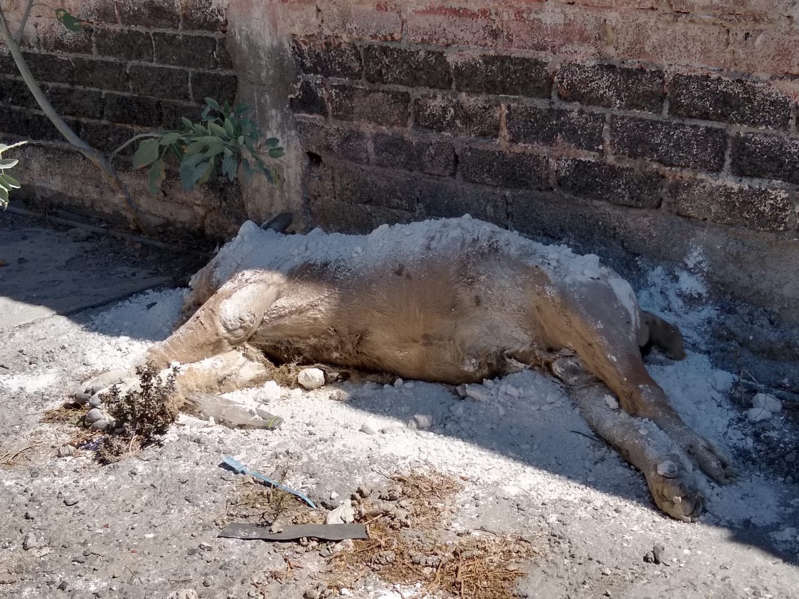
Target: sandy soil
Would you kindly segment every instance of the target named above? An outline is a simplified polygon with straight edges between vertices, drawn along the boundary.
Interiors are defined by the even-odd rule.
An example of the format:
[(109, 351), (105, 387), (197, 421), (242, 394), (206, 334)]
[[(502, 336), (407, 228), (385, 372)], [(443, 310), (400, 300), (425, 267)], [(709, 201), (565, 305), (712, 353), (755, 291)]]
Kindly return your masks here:
[[(741, 473), (736, 483), (725, 488), (706, 482), (707, 511), (697, 524), (678, 523), (660, 514), (651, 503), (643, 478), (593, 435), (557, 382), (531, 370), (472, 387), (464, 399), (450, 387), (413, 381), (342, 383), (307, 392), (271, 384), (230, 395), (250, 407), (261, 407), (285, 420), (277, 431), (234, 431), (183, 414), (159, 446), (153, 446), (109, 466), (98, 465), (90, 448), (73, 450), (67, 444), (79, 430), (72, 424), (41, 422), (46, 411), (60, 406), (81, 380), (109, 368), (134, 364), (149, 344), (167, 336), (176, 320), (184, 291), (165, 288), (67, 316), (53, 315), (0, 333), (0, 514), (0, 597), (273, 597), (313, 597), (329, 577), (331, 547), (323, 543), (271, 543), (217, 538), (242, 490), (242, 478), (218, 466), (227, 454), (309, 495), (324, 510), (336, 508), (360, 487), (383, 488), (393, 473), (437, 472), (457, 479), (462, 487), (452, 499), (452, 518), (440, 526), (457, 535), (517, 535), (529, 540), (535, 550), (517, 584), (519, 597), (796, 597), (799, 586), (799, 497), (797, 413), (790, 405), (762, 422), (751, 422), (746, 414), (752, 394), (734, 375), (711, 366), (704, 332), (718, 315), (706, 299), (700, 275), (659, 269), (638, 293), (645, 306), (681, 322), (693, 347), (685, 361), (673, 363), (658, 355), (649, 357), (649, 367), (689, 424), (730, 451)], [(358, 585), (338, 592), (340, 596), (392, 598), (426, 597), (426, 590), (410, 581), (399, 587), (368, 574)], [(665, 546), (665, 564), (646, 563), (643, 558), (657, 543)]]

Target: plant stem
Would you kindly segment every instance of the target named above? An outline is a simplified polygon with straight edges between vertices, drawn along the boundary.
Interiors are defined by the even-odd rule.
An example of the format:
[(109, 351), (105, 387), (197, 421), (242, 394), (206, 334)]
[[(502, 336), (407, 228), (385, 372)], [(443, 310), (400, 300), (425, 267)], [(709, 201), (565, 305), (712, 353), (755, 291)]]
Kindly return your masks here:
[(34, 4), (34, 0), (28, 0), (27, 4), (25, 8), (21, 22), (19, 26), (17, 34), (15, 39), (17, 43), (21, 43), (24, 33), (25, 28), (31, 12), (32, 8)]
[(144, 133), (136, 135), (112, 151), (110, 155), (112, 158), (118, 153), (135, 141), (139, 139), (160, 137), (162, 135), (159, 133)]
[(92, 147), (79, 137), (60, 116), (53, 107), (42, 91), (25, 60), (19, 46), (10, 33), (5, 16), (0, 7), (0, 37), (5, 43), (24, 81), (40, 108), (64, 138), (86, 158), (98, 167), (106, 176), (112, 186), (122, 193), (130, 210), (133, 223), (138, 229), (143, 230), (140, 214), (129, 191), (113, 167), (102, 153)]

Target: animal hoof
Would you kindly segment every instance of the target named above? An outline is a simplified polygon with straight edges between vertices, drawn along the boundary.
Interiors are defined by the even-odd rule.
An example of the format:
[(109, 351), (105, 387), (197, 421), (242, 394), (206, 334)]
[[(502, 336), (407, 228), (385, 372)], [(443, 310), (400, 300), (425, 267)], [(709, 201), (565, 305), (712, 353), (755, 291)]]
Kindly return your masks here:
[(648, 473), (646, 477), (653, 499), (658, 507), (670, 516), (678, 520), (690, 522), (696, 520), (703, 510), (704, 501), (702, 495), (696, 490), (692, 474), (681, 465), (679, 458), (675, 456), (658, 464), (653, 472)]
[(684, 445), (685, 451), (692, 457), (703, 472), (719, 484), (728, 484), (734, 481), (735, 474), (729, 459), (721, 451), (706, 440), (696, 435), (692, 435), (693, 438), (689, 439)]

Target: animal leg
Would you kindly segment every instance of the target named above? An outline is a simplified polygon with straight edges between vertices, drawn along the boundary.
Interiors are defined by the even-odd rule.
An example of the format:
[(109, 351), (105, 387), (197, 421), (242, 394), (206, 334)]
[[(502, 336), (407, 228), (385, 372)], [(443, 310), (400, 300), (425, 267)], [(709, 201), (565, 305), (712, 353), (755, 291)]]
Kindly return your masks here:
[(643, 363), (635, 335), (631, 335), (613, 295), (609, 289), (598, 284), (585, 286), (578, 301), (566, 307), (569, 330), (564, 334), (569, 341), (561, 345), (575, 350), (587, 370), (604, 382), (617, 396), (621, 406), (628, 414), (652, 420), (676, 442), (692, 458), (707, 475), (720, 483), (730, 482), (733, 478), (730, 460), (721, 451), (688, 427), (671, 406), (665, 393), (650, 376)]
[(168, 338), (148, 351), (147, 360), (160, 368), (164, 368), (173, 362), (192, 363), (229, 350), (245, 343), (260, 325), (267, 310), (283, 291), (284, 283), (281, 277), (272, 273), (247, 271), (239, 274), (226, 283), (203, 304), (192, 317)]
[(623, 457), (644, 475), (655, 504), (664, 512), (677, 520), (694, 521), (702, 511), (703, 499), (697, 489), (692, 468), (682, 459), (679, 449), (669, 437), (651, 421), (631, 416), (618, 408), (618, 404), (604, 384), (585, 370), (577, 357), (558, 358), (551, 364), (552, 372), (569, 388), (571, 396), (575, 399), (582, 415), (597, 434), (620, 452)]
[(641, 316), (641, 327), (639, 344), (645, 353), (652, 346), (658, 347), (667, 357), (673, 360), (681, 360), (685, 358), (685, 354), (683, 338), (678, 328), (670, 323), (652, 313), (641, 310), (640, 314)]

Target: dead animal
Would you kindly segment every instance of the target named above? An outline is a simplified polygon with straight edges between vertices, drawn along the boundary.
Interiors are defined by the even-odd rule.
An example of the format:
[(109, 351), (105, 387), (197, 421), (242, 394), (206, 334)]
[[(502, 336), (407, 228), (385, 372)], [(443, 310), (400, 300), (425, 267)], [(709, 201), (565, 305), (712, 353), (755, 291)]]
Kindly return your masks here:
[(176, 402), (200, 393), (223, 392), (262, 383), (269, 377), (262, 356), (278, 362), (320, 363), (392, 373), (404, 378), (456, 384), (475, 382), (530, 366), (547, 368), (569, 388), (590, 426), (644, 474), (656, 505), (674, 518), (691, 521), (700, 513), (703, 502), (694, 478), (692, 462), (719, 483), (731, 481), (730, 461), (713, 445), (689, 428), (680, 418), (642, 363), (641, 348), (653, 344), (677, 360), (685, 354), (678, 329), (639, 308), (631, 286), (592, 255), (576, 255), (564, 246), (545, 246), (469, 216), (380, 227), (367, 236), (327, 234), (317, 229), (305, 235), (285, 235), (247, 223), (191, 281), (187, 309), (194, 314), (166, 340), (152, 347), (146, 358), (161, 369), (181, 362)]

